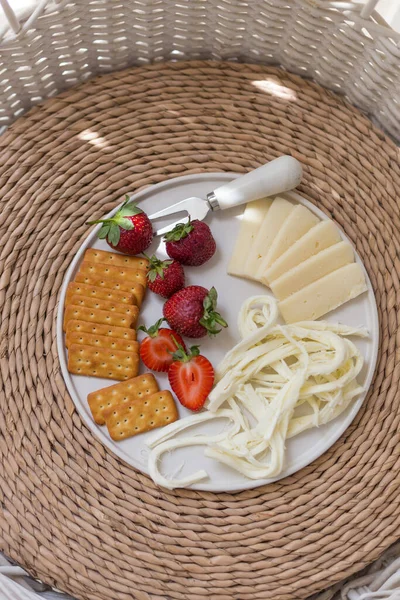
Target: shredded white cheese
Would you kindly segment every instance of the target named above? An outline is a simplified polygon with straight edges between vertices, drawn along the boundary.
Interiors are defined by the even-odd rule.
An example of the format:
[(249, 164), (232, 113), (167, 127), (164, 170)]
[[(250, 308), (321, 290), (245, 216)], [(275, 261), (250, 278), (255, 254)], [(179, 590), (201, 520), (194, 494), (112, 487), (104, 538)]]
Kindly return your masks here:
[[(208, 477), (204, 469), (188, 477), (170, 479), (161, 475), (160, 462), (163, 454), (185, 446), (206, 445), (205, 455), (229, 466), (251, 479), (267, 479), (278, 476), (283, 471), (286, 440), (310, 428), (325, 424), (340, 415), (364, 389), (356, 382), (363, 365), (363, 359), (357, 348), (346, 336), (368, 337), (366, 330), (320, 321), (303, 322), (283, 326), (277, 325), (278, 310), (275, 300), (268, 296), (254, 296), (244, 303), (239, 314), (238, 326), (242, 339), (225, 357), (216, 370), (216, 384), (206, 404), (206, 411), (180, 420), (164, 428), (153, 436), (148, 444), (152, 450), (149, 456), (150, 475), (156, 483), (170, 489), (189, 486)], [(229, 429), (216, 436), (196, 435), (174, 438), (175, 435), (196, 424), (225, 417), (231, 424)]]

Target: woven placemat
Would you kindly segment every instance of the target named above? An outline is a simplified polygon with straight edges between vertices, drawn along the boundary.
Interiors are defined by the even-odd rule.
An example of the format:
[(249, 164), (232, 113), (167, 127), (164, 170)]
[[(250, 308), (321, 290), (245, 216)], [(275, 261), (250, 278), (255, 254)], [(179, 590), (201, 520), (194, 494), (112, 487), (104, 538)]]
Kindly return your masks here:
[[(365, 566), (400, 536), (399, 334), (398, 330), (400, 221), (399, 212), (400, 180), (399, 149), (364, 116), (330, 92), (290, 74), (269, 67), (227, 63), (194, 62), (160, 64), (99, 77), (44, 103), (16, 122), (0, 139), (0, 297), (1, 321), (0, 474), (0, 549), (37, 577), (81, 599), (102, 600), (210, 599), (214, 600), (297, 599), (323, 589)], [(376, 292), (381, 328), (381, 349), (374, 385), (356, 420), (332, 449), (302, 471), (273, 485), (233, 495), (186, 491), (166, 492), (108, 452), (84, 426), (69, 397), (60, 373), (56, 347), (56, 311), (60, 287), (67, 267), (88, 232), (85, 220), (113, 208), (125, 193), (183, 174), (220, 171), (244, 172), (286, 152), (303, 162), (305, 173), (300, 191), (334, 218), (345, 229), (364, 261)]]

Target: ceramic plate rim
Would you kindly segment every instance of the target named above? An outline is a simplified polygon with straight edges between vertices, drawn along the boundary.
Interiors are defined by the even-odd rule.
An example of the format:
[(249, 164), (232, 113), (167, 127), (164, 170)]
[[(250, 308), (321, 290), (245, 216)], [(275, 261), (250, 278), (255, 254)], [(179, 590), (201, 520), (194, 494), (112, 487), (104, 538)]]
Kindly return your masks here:
[[(378, 311), (374, 291), (367, 272), (352, 242), (344, 232), (338, 223), (334, 221), (341, 233), (352, 246), (355, 252), (356, 259), (362, 267), (366, 277), (369, 296), (374, 300), (370, 304), (372, 309), (371, 316), (373, 328), (370, 334), (373, 343), (372, 356), (373, 368), (369, 367), (365, 385), (366, 390), (353, 405), (341, 427), (337, 427), (327, 439), (324, 449), (318, 452), (310, 459), (306, 459), (292, 469), (288, 467), (282, 476), (266, 480), (248, 480), (245, 486), (235, 484), (230, 487), (225, 484), (220, 486), (210, 482), (191, 486), (190, 489), (217, 493), (224, 492), (232, 493), (257, 488), (290, 476), (309, 465), (325, 453), (341, 436), (351, 424), (367, 396), (375, 375), (380, 342), (380, 332)], [(134, 459), (123, 451), (111, 440), (104, 433), (81, 407), (82, 401), (77, 393), (67, 368), (66, 351), (62, 326), (66, 291), (71, 278), (85, 250), (91, 245), (101, 225), (97, 225), (82, 243), (67, 270), (61, 287), (57, 312), (56, 334), (57, 338), (57, 349), (62, 375), (68, 391), (78, 413), (91, 432), (96, 436), (107, 449), (143, 474), (149, 476)], [(150, 195), (172, 185), (188, 182), (192, 182), (197, 179), (204, 180), (210, 179), (228, 182), (240, 176), (236, 173), (224, 172), (210, 172), (175, 177), (149, 186), (133, 194), (129, 194), (131, 199), (140, 202)], [(324, 220), (329, 218), (325, 213), (297, 192), (290, 191), (279, 195), (303, 204)], [(109, 212), (108, 217), (116, 213), (119, 205)]]

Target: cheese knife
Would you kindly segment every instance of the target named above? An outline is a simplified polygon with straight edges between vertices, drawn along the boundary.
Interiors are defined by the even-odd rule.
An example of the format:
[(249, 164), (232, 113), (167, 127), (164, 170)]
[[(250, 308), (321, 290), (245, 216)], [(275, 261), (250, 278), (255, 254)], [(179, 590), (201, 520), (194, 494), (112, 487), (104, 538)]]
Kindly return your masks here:
[(174, 228), (177, 223), (187, 222), (189, 218), (193, 220), (204, 220), (208, 213), (226, 209), (291, 190), (300, 183), (302, 176), (302, 166), (294, 157), (284, 155), (221, 186), (207, 194), (206, 199), (195, 197), (189, 197), (149, 216), (151, 221), (178, 213), (186, 213), (186, 217), (179, 219), (173, 223), (155, 230), (154, 236), (162, 236)]

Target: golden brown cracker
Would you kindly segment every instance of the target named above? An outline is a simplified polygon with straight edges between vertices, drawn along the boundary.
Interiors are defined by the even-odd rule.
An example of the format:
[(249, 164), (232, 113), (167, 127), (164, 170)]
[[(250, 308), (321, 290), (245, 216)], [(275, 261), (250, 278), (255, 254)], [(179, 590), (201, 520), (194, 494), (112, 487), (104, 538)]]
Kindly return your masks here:
[(118, 303), (120, 304), (137, 305), (137, 301), (132, 292), (127, 292), (107, 289), (103, 287), (84, 284), (85, 283), (70, 282), (67, 289), (65, 304), (70, 304), (73, 295), (79, 295)]
[(130, 378), (137, 376), (139, 367), (139, 352), (127, 352), (116, 350), (110, 350), (103, 348), (98, 348), (77, 344), (71, 344), (68, 351), (68, 368), (69, 372), (77, 375), (83, 375), (123, 381)]
[(127, 352), (139, 352), (139, 342), (131, 340), (127, 340), (81, 332), (66, 332), (66, 344), (67, 348), (73, 344), (78, 344), (101, 348), (105, 348), (111, 350), (121, 350)]
[(70, 305), (79, 306), (87, 308), (108, 311), (111, 313), (116, 313), (138, 318), (139, 310), (136, 305), (131, 305), (116, 303), (108, 300), (98, 299), (81, 295), (73, 295), (70, 301)]
[(122, 292), (131, 293), (134, 297), (138, 306), (141, 306), (145, 293), (145, 288), (142, 284), (119, 281), (115, 281), (109, 278), (103, 278), (99, 277), (97, 278), (89, 276), (84, 276), (78, 273), (75, 279), (76, 282), (80, 282), (87, 285), (98, 287), (104, 289), (114, 290)]
[(80, 333), (84, 333), (103, 336), (130, 341), (136, 340), (136, 330), (129, 328), (112, 326), (76, 320), (69, 320), (66, 327), (66, 346), (69, 347), (69, 334), (75, 332)]
[(93, 392), (88, 395), (88, 403), (94, 419), (97, 424), (101, 425), (105, 425), (104, 411), (109, 410), (113, 410), (116, 406), (126, 402), (134, 402), (148, 396), (153, 394), (159, 390), (158, 385), (154, 377), (151, 373), (147, 373), (128, 380)]
[(114, 281), (121, 281), (133, 283), (139, 283), (145, 287), (147, 284), (146, 271), (139, 269), (133, 269), (126, 267), (121, 267), (99, 263), (94, 263), (83, 261), (75, 278), (75, 282), (82, 282), (83, 277), (88, 276), (98, 278), (108, 278)]
[(112, 265), (119, 267), (128, 267), (134, 269), (141, 269), (147, 271), (149, 266), (149, 260), (144, 257), (123, 255), (123, 254), (90, 248), (85, 251), (84, 260), (88, 262)]
[(137, 319), (137, 316), (131, 315), (125, 315), (118, 313), (97, 309), (80, 306), (68, 305), (65, 310), (64, 317), (64, 331), (66, 331), (67, 324), (71, 320), (85, 321), (89, 323), (95, 323), (124, 328), (135, 328)]
[(169, 391), (161, 391), (135, 401), (123, 403), (105, 411), (104, 416), (109, 433), (111, 437), (114, 441), (120, 441), (129, 437), (163, 426), (170, 424), (178, 419), (178, 413), (175, 402), (172, 395)]

